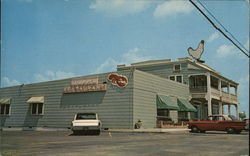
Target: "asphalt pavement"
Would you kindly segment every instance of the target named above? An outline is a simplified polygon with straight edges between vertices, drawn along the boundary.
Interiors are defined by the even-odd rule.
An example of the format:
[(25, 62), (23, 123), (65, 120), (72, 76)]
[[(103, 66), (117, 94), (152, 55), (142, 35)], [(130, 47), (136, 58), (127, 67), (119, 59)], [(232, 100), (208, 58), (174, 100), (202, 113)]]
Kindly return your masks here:
[(163, 155), (170, 156), (174, 155), (179, 156), (218, 156), (216, 155), (225, 156), (244, 156), (249, 155), (249, 132), (243, 132), (240, 134), (228, 134), (224, 132), (189, 133), (187, 130), (180, 131), (164, 132), (151, 132), (147, 133), (143, 132), (127, 132), (109, 131), (101, 132), (101, 135), (93, 135), (89, 134), (81, 135), (72, 135), (72, 131), (1, 131), (1, 144), (0, 151), (3, 156), (79, 156), (122, 156), (133, 155), (159, 156)]

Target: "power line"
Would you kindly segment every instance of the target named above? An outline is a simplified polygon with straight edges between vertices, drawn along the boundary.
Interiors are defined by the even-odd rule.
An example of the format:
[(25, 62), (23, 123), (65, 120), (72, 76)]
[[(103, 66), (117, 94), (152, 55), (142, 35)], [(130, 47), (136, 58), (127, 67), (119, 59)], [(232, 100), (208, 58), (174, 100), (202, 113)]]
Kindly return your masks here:
[(211, 19), (198, 7), (192, 0), (189, 0), (198, 10), (212, 25), (215, 29), (216, 29), (221, 33), (230, 41), (243, 53), (249, 58), (250, 58), (250, 57), (245, 51), (240, 48), (242, 47), (240, 47), (229, 37), (219, 28), (215, 25)]
[(226, 29), (220, 22), (207, 8), (198, 0), (196, 1), (209, 13), (220, 26), (228, 33), (229, 33), (230, 36), (244, 49), (245, 49), (245, 52), (246, 50), (249, 54), (249, 50), (248, 50), (235, 38), (233, 34)]

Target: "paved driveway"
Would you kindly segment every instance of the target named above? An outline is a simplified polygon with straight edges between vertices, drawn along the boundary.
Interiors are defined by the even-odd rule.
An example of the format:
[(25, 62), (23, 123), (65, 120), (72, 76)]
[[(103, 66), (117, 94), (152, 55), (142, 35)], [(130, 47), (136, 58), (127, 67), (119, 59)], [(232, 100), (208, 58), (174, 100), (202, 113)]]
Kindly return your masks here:
[(249, 133), (245, 132), (241, 134), (228, 134), (221, 132), (209, 132), (204, 134), (200, 133), (177, 132), (175, 133), (113, 133), (103, 132), (100, 136), (90, 135), (79, 135), (75, 136), (68, 132), (49, 132), (27, 131), (3, 131), (1, 134), (1, 152), (3, 156), (11, 155), (13, 156), (17, 155), (30, 156), (62, 155), (69, 156), (99, 156), (103, 155), (116, 156), (123, 156), (146, 155), (150, 156), (169, 155), (188, 155), (215, 156), (219, 155), (245, 156), (249, 154)]

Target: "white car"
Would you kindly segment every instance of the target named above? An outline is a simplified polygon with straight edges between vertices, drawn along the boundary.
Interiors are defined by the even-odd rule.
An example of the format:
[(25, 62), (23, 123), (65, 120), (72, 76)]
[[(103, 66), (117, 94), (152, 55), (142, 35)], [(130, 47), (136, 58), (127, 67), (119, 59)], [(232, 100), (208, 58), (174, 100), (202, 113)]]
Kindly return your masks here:
[(74, 116), (74, 120), (72, 122), (71, 126), (71, 130), (72, 130), (74, 134), (81, 132), (93, 132), (98, 135), (100, 134), (101, 128), (101, 121), (99, 119), (97, 114), (95, 113), (78, 113)]

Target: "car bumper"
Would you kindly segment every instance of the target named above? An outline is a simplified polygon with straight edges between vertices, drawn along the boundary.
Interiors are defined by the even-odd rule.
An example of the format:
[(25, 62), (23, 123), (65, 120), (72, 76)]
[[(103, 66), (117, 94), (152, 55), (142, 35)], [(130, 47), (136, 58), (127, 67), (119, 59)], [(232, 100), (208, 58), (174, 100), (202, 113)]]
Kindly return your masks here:
[(82, 131), (87, 130), (85, 131), (90, 130), (100, 130), (100, 126), (73, 126), (72, 125), (71, 130), (76, 131), (81, 131), (84, 130)]

